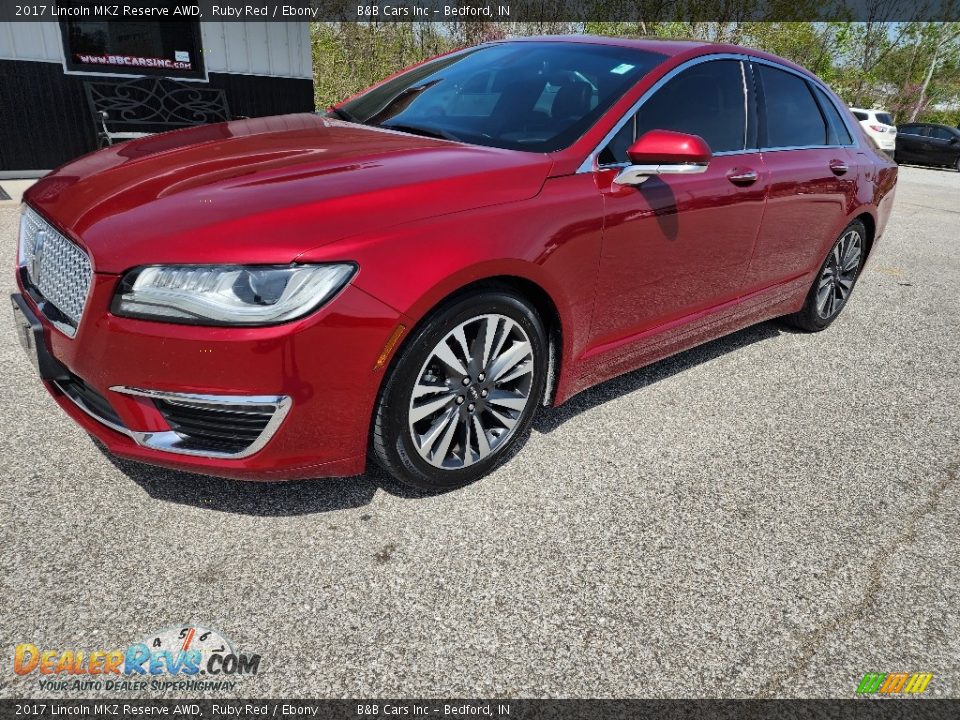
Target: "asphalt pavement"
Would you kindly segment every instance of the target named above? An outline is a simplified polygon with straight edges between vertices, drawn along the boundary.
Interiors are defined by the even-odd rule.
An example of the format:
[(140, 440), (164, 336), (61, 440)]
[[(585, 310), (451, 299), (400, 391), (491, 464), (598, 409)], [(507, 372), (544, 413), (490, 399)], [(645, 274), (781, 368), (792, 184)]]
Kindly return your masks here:
[[(560, 408), (541, 411), (528, 444), (511, 463), (471, 487), (435, 497), (405, 492), (375, 470), (358, 478), (261, 485), (182, 474), (110, 459), (47, 398), (15, 339), (9, 312), (0, 315), (0, 697), (57, 697), (39, 686), (38, 675), (13, 674), (14, 645), (92, 650), (120, 648), (162, 629), (191, 622), (219, 630), (241, 651), (263, 656), (258, 675), (236, 676), (236, 689), (207, 696), (380, 697), (851, 697), (864, 672), (932, 672), (927, 696), (960, 696), (960, 172), (904, 167), (890, 226), (842, 317), (826, 332), (809, 336), (764, 323), (584, 392)], [(4, 291), (12, 291), (17, 212), (0, 208), (0, 264)], [(156, 696), (161, 693), (80, 691), (58, 696)]]

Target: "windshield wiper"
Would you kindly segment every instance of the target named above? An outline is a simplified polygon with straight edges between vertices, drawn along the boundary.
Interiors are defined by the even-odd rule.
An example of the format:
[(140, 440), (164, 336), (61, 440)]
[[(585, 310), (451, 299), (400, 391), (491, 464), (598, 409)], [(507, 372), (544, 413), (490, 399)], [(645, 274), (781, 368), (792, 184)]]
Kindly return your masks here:
[(463, 141), (459, 138), (445, 129), (429, 127), (400, 123), (394, 124), (382, 124), (378, 127), (430, 137), (439, 138), (459, 142)]
[(330, 116), (352, 123), (360, 123), (360, 120), (355, 116), (349, 112), (339, 107), (330, 107), (327, 113), (328, 118)]
[(403, 112), (425, 91), (442, 82), (444, 78), (439, 78), (417, 86), (406, 88), (394, 96), (379, 110), (365, 119), (365, 124), (379, 126)]

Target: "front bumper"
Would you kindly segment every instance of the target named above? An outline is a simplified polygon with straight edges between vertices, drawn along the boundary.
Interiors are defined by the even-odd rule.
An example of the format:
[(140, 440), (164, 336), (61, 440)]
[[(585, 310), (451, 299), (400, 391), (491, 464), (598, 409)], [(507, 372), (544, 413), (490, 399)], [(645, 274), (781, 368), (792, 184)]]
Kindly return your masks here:
[[(273, 480), (359, 474), (364, 469), (370, 417), (383, 371), (373, 367), (401, 317), (396, 311), (350, 284), (328, 305), (305, 319), (267, 328), (220, 328), (179, 325), (118, 317), (108, 312), (118, 276), (95, 274), (85, 313), (72, 339), (44, 318), (31, 298), (16, 295), (41, 328), (35, 331), (43, 350), (61, 370), (47, 373), (44, 385), (63, 410), (114, 454), (133, 460), (181, 470), (242, 479)], [(243, 418), (247, 443), (223, 436), (225, 445), (218, 445), (219, 421), (230, 413), (250, 410)], [(199, 443), (191, 432), (208, 433)]]

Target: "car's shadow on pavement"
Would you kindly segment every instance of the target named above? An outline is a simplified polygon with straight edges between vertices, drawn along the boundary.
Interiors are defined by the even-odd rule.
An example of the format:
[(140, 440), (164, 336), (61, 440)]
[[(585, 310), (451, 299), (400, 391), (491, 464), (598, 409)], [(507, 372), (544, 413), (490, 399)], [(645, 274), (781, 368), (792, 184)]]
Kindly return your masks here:
[(398, 497), (416, 499), (430, 496), (401, 485), (385, 472), (371, 462), (363, 476), (274, 482), (247, 482), (176, 471), (138, 463), (114, 456), (100, 446), (101, 453), (121, 472), (140, 486), (153, 498), (217, 511), (262, 516), (295, 516), (358, 508), (368, 505), (379, 490)]
[[(153, 498), (217, 511), (262, 516), (295, 516), (358, 508), (368, 505), (379, 490), (404, 499), (423, 499), (436, 495), (404, 487), (371, 461), (363, 476), (277, 482), (249, 482), (219, 478), (170, 470), (118, 458), (97, 444), (104, 456), (121, 472), (140, 486)], [(792, 331), (774, 322), (765, 322), (710, 342), (641, 369), (623, 375), (582, 392), (558, 408), (541, 408), (533, 421), (533, 430), (542, 433), (549, 433), (581, 413), (608, 401), (643, 388), (748, 345)]]
[(795, 331), (776, 321), (770, 321), (755, 325), (696, 347), (639, 369), (617, 377), (590, 388), (578, 394), (559, 407), (541, 409), (533, 423), (534, 430), (543, 433), (549, 433), (581, 413), (609, 401), (638, 390), (748, 345)]

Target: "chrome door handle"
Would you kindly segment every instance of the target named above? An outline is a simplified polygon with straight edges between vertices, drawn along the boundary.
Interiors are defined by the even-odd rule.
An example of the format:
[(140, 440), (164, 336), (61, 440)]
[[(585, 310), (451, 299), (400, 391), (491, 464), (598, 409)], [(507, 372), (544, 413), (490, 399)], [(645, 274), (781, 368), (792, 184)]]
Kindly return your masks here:
[(836, 175), (842, 175), (849, 171), (849, 167), (846, 162), (835, 160), (830, 162), (829, 166), (831, 171)]
[(759, 177), (757, 172), (751, 169), (743, 169), (737, 168), (728, 173), (727, 176), (728, 180), (733, 183), (739, 185), (749, 185), (757, 181), (758, 177)]
[(756, 170), (752, 170), (740, 168), (737, 168), (727, 173), (727, 179), (735, 185), (753, 185), (759, 176)]

